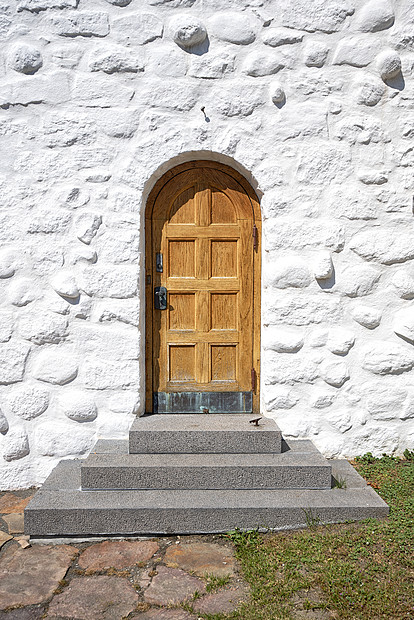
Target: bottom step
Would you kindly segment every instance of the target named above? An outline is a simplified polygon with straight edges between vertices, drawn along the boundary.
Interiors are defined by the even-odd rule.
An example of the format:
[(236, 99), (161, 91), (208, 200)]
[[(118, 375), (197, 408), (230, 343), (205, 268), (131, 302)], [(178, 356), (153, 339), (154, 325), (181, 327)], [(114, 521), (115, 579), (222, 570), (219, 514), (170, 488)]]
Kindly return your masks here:
[(114, 491), (79, 491), (81, 461), (63, 461), (55, 469), (25, 510), (25, 533), (34, 538), (44, 538), (49, 536), (146, 535), (214, 533), (236, 529), (267, 528), (274, 530), (299, 528), (316, 523), (331, 523), (385, 516), (389, 513), (387, 505), (365, 482), (346, 461), (332, 461), (333, 476), (347, 487), (321, 490), (178, 490)]

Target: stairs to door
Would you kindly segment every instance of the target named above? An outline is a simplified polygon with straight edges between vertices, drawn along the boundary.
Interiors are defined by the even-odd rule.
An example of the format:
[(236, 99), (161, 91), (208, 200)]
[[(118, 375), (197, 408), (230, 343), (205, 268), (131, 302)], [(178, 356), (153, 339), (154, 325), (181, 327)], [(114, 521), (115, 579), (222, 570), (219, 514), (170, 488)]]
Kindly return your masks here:
[(312, 523), (329, 523), (387, 516), (388, 508), (384, 501), (367, 485), (346, 460), (326, 460), (308, 440), (285, 441), (273, 420), (262, 418), (257, 426), (248, 422), (252, 417), (244, 414), (228, 415), (161, 414), (137, 418), (131, 428), (128, 440), (99, 440), (90, 455), (85, 460), (66, 460), (59, 463), (25, 510), (25, 532), (32, 538), (183, 534), (224, 532), (237, 528), (246, 529), (259, 528), (277, 530), (304, 527)]

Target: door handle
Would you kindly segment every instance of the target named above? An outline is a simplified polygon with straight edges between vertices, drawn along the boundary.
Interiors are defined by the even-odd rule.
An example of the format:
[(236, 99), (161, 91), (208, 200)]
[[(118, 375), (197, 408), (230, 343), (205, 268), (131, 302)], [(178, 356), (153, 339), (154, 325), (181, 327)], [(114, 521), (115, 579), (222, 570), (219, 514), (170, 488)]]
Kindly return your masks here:
[(155, 287), (154, 292), (154, 305), (155, 309), (162, 310), (166, 310), (167, 308), (167, 289), (164, 287)]

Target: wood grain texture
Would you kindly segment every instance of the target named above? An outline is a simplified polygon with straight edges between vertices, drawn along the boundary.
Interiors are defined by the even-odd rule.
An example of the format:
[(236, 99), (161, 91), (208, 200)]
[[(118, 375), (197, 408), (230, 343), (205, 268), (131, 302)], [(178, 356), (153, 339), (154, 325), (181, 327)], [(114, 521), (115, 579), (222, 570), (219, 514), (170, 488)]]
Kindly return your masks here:
[[(167, 173), (155, 186), (148, 199), (146, 223), (146, 274), (151, 277), (151, 284), (147, 284), (147, 298), (146, 319), (147, 323), (146, 398), (147, 411), (152, 411), (152, 391), (251, 391), (251, 367), (255, 367), (259, 380), (260, 330), (260, 251), (253, 249), (252, 231), (254, 223), (258, 230), (258, 239), (260, 244), (260, 214), (257, 198), (245, 179), (228, 167), (214, 162), (190, 162)], [(167, 311), (153, 309), (153, 286), (166, 286), (168, 293)], [(155, 254), (161, 251), (164, 257), (164, 273), (155, 272)], [(259, 411), (259, 389), (254, 395), (254, 411)]]

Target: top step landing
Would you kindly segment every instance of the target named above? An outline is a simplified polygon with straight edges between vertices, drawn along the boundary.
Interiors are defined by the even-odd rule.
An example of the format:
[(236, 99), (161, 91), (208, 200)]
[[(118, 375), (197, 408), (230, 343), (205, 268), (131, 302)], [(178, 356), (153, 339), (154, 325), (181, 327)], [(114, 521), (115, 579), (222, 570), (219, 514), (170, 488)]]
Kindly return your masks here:
[(154, 414), (140, 417), (134, 421), (129, 433), (129, 453), (134, 454), (157, 453), (161, 454), (176, 453), (236, 453), (280, 453), (282, 446), (282, 433), (274, 421), (268, 418), (262, 417), (257, 425), (249, 421), (259, 417), (252, 414)]

